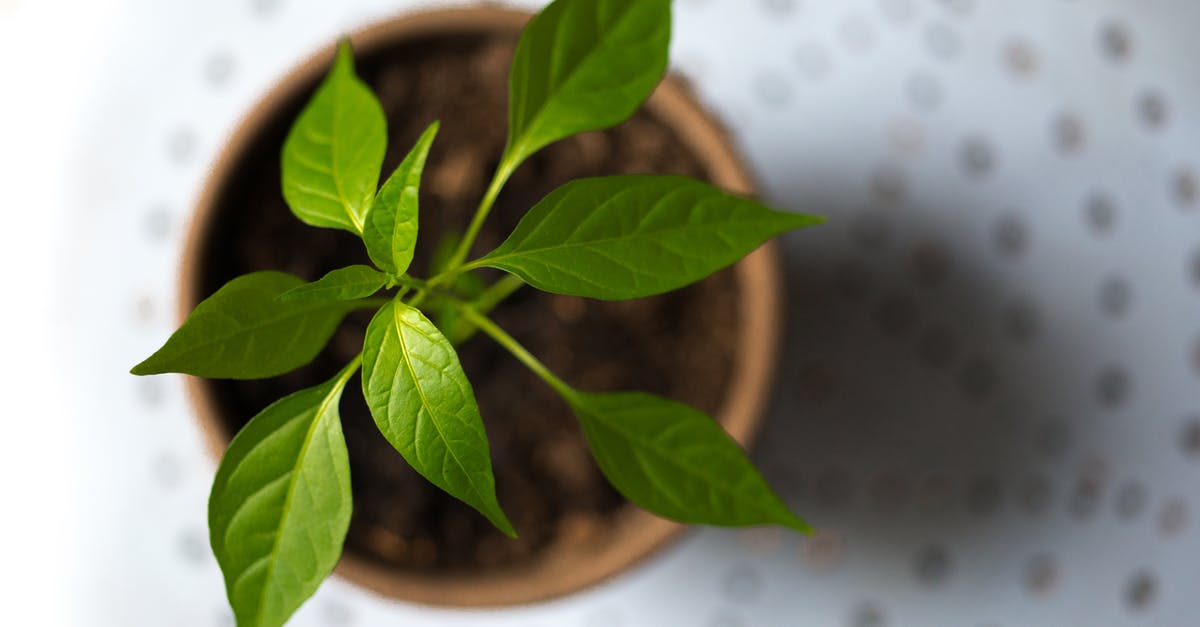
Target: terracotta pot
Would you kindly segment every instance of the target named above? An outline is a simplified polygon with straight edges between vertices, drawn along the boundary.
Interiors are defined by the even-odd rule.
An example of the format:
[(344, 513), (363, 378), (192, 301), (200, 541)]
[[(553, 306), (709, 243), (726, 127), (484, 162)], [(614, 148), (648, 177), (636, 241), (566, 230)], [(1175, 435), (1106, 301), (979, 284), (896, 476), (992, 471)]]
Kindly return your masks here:
[[(614, 517), (615, 524), (596, 543), (568, 548), (552, 547), (523, 567), (477, 575), (429, 576), (394, 571), (346, 554), (334, 573), (381, 595), (427, 604), (468, 607), (499, 606), (534, 602), (575, 592), (627, 570), (677, 537), (684, 527), (628, 505)], [(780, 336), (780, 273), (776, 250), (769, 242), (735, 266), (740, 292), (738, 342), (730, 382), (717, 418), (726, 430), (744, 446), (750, 444), (768, 400)], [(316, 53), (288, 75), (252, 108), (223, 148), (206, 181), (191, 224), (183, 253), (178, 312), (181, 322), (204, 296), (201, 292), (202, 270), (198, 261), (212, 223), (216, 202), (230, 178), (231, 168), (248, 149), (257, 129), (278, 116), (288, 103), (305, 97), (304, 89), (326, 73), (333, 51), (332, 45)], [(682, 80), (670, 77), (660, 85), (646, 105), (668, 123), (708, 170), (713, 183), (732, 192), (753, 194), (753, 183), (720, 126), (695, 102)], [(416, 13), (381, 22), (350, 35), (357, 54), (367, 55), (391, 42), (434, 35), (517, 33), (529, 18), (529, 14), (496, 8), (475, 8)], [(212, 398), (198, 379), (188, 377), (189, 394), (213, 454), (218, 458), (229, 444)]]

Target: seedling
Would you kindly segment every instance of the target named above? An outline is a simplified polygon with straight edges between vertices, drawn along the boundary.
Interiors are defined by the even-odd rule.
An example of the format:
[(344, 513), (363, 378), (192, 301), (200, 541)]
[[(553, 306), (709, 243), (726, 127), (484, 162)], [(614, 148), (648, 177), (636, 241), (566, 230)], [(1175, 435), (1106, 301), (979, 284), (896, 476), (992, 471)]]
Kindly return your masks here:
[[(281, 626), (319, 586), (339, 560), (352, 511), (348, 456), (337, 407), (343, 390), (360, 366), (364, 396), (379, 430), (412, 467), (429, 481), (474, 508), (508, 536), (517, 535), (497, 498), (488, 444), (479, 409), (454, 347), (478, 331), (492, 338), (554, 389), (576, 413), (600, 470), (619, 492), (644, 509), (675, 521), (727, 526), (778, 524), (807, 533), (809, 528), (776, 496), (739, 447), (712, 418), (685, 404), (641, 392), (582, 392), (559, 378), (488, 317), (489, 310), (522, 285), (558, 294), (610, 300), (642, 298), (679, 288), (730, 265), (776, 234), (818, 223), (818, 218), (778, 211), (685, 177), (642, 175), (589, 178), (569, 181), (532, 207), (501, 246), (477, 259), (467, 258), (497, 196), (514, 170), (539, 149), (573, 134), (612, 127), (633, 115), (665, 73), (670, 32), (670, 0), (556, 0), (523, 30), (511, 68), (508, 140), (493, 179), (459, 242), (433, 276), (419, 279), (408, 272), (418, 238), (419, 181), (439, 124), (431, 124), (399, 166), (377, 190), (387, 140), (384, 112), (370, 89), (356, 76), (349, 43), (341, 42), (332, 68), (290, 130), (282, 155), (282, 192), (294, 215), (311, 226), (346, 230), (361, 237), (373, 266), (357, 265), (335, 270), (311, 284), (282, 272), (258, 272), (235, 278), (198, 305), (162, 348), (131, 370), (138, 376), (172, 372), (215, 378), (250, 379), (278, 376), (311, 362), (349, 311), (374, 309), (361, 354), (328, 382), (287, 396), (264, 409), (234, 437), (218, 467), (209, 502), (210, 539), (239, 626)], [(484, 267), (505, 271), (508, 275), (483, 289), (462, 290), (463, 278)], [(440, 329), (426, 315), (449, 310)]]

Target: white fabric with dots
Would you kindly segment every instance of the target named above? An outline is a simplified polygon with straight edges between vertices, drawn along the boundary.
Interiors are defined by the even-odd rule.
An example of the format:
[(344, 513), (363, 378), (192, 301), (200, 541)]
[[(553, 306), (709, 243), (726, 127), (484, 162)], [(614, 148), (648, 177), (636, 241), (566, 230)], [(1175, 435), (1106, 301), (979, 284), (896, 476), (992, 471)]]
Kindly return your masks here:
[[(1194, 79), (1200, 4), (1165, 0), (677, 0), (673, 62), (729, 126), (774, 205), (829, 216), (827, 226), (785, 237), (789, 327), (773, 410), (755, 456), (795, 508), (824, 531), (807, 540), (775, 529), (700, 530), (625, 577), (571, 598), (483, 615), (410, 606), (373, 597), (341, 581), (330, 581), (296, 617), (294, 625), (709, 626), (934, 626), (1194, 625), (1200, 567), (1200, 243), (1200, 88)], [(71, 326), (84, 385), (67, 397), (83, 445), (80, 560), (86, 563), (71, 597), (91, 625), (208, 627), (232, 624), (204, 529), (205, 500), (212, 471), (177, 378), (134, 379), (124, 373), (173, 328), (175, 266), (187, 216), (208, 163), (240, 114), (298, 58), (343, 30), (421, 3), (377, 0), (226, 0), (193, 4), (124, 0), (112, 26), (102, 79), (80, 84), (88, 109), (64, 175), (73, 197), (61, 209), (71, 220), (73, 302), (90, 304)]]

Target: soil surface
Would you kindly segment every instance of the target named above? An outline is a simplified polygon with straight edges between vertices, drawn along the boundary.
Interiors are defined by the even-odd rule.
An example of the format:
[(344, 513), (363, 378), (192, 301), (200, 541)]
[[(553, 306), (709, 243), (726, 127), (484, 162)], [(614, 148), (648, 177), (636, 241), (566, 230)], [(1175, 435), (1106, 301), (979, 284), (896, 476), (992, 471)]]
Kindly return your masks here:
[[(499, 500), (521, 537), (508, 540), (472, 509), (441, 492), (415, 473), (377, 431), (363, 400), (357, 378), (345, 389), (341, 412), (350, 458), (355, 508), (345, 551), (397, 569), (443, 574), (517, 567), (555, 543), (585, 542), (600, 532), (627, 502), (608, 485), (591, 458), (580, 429), (565, 404), (550, 389), (486, 337), (477, 336), (460, 347), (463, 366), (473, 384), (491, 444)], [(524, 287), (493, 313), (496, 321), (569, 383), (586, 390), (642, 389), (678, 399), (713, 413), (719, 408), (733, 358), (737, 321), (737, 284), (728, 269), (703, 282), (668, 295), (626, 302), (605, 302), (550, 295)], [(462, 232), (484, 191), (505, 142), (508, 67), (516, 40), (478, 36), (419, 41), (379, 51), (359, 60), (359, 72), (378, 93), (389, 120), (389, 148), (383, 172), (390, 174), (427, 124), (440, 118), (442, 128), (431, 153), (422, 188), (419, 243), (412, 273), (422, 277), (441, 238)], [(236, 175), (219, 194), (218, 209), (203, 257), (205, 296), (239, 274), (270, 268), (287, 271), (311, 280), (338, 266), (369, 262), (360, 241), (348, 233), (305, 226), (288, 211), (280, 192), (279, 156), (286, 131), (302, 103), (297, 103), (257, 136), (254, 148), (236, 166)], [(645, 111), (609, 132), (584, 134), (549, 147), (516, 172), (500, 198), (474, 253), (481, 254), (499, 244), (528, 208), (561, 183), (582, 176), (645, 172), (686, 174), (704, 179), (706, 172), (663, 123)], [(275, 399), (327, 380), (360, 350), (369, 314), (351, 316), (312, 365), (270, 381), (207, 381), (231, 434)]]

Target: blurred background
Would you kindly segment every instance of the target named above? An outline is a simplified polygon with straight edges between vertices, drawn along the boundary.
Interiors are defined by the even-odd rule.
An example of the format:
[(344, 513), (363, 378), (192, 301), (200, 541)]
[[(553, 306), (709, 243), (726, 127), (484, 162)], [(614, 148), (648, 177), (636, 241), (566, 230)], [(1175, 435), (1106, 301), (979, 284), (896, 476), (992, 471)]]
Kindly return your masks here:
[[(890, 626), (1194, 625), (1200, 603), (1200, 293), (1200, 86), (1195, 75), (1200, 6), (1190, 0), (677, 0), (672, 63), (730, 130), (776, 206), (830, 217), (828, 226), (783, 238), (788, 288), (787, 336), (771, 410), (754, 456), (793, 507), (822, 530), (809, 539), (770, 529), (698, 531), (611, 583), (550, 603), (483, 613), (425, 608), (382, 599), (331, 579), (295, 618), (295, 625)], [(134, 379), (126, 371), (173, 330), (178, 257), (191, 210), (207, 168), (240, 117), (288, 68), (341, 33), (412, 8), (460, 3), (389, 0), (216, 0), (190, 3), (143, 0), (0, 0), (0, 178), (4, 191), (2, 240), (8, 429), (0, 442), (7, 625), (232, 626), (205, 528), (205, 501), (213, 470), (178, 378)]]

